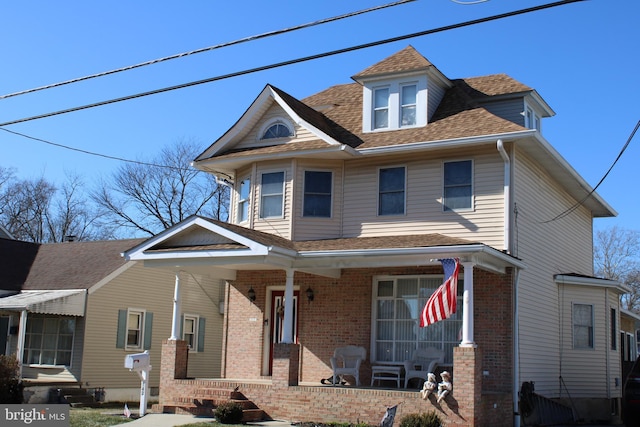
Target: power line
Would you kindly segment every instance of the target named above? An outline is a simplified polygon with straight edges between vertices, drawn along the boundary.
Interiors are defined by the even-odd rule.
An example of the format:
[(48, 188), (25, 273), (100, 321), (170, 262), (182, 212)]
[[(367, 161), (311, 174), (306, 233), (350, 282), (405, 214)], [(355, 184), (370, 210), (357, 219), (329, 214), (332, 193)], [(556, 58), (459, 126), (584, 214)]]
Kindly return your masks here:
[(58, 111), (0, 123), (0, 127), (40, 119), (115, 103), (185, 88), (212, 82), (268, 70), (309, 61), (381, 45), (451, 30), (470, 26), (506, 18), (520, 15), (551, 8), (572, 3), (581, 2), (587, 0), (563, 0), (555, 2), (473, 20), (400, 36), (331, 51), (249, 69), (200, 80), (117, 98)]
[(571, 213), (584, 204), (585, 201), (594, 194), (597, 189), (603, 182), (612, 170), (621, 157), (628, 147), (633, 138), (640, 127), (640, 120), (638, 120), (637, 124), (631, 133), (622, 149), (608, 170), (593, 189), (582, 199), (569, 208), (559, 214), (555, 217), (546, 221), (543, 221), (544, 224), (552, 222), (563, 218)]
[(65, 81), (12, 93), (0, 96), (0, 99), (4, 99), (70, 84), (134, 69), (196, 54), (206, 52), (247, 42), (291, 32), (359, 15), (415, 1), (417, 0), (400, 0), (395, 2), (369, 8), (333, 17), (320, 20), (283, 29), (259, 34), (232, 41), (169, 56), (107, 71)]

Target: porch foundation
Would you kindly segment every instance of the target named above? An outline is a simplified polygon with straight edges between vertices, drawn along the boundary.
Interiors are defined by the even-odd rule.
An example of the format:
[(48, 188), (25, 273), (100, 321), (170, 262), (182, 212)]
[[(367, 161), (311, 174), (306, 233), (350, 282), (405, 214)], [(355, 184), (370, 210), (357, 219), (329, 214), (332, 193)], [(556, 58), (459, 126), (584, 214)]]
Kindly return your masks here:
[(300, 344), (290, 344), (278, 343), (274, 344), (273, 353), (272, 376), (272, 385), (278, 388), (282, 388), (290, 386), (297, 386), (299, 383)]
[(454, 364), (452, 401), (456, 403), (458, 413), (453, 407), (452, 410), (458, 414), (460, 418), (450, 417), (450, 425), (463, 426), (483, 426), (482, 407), (482, 377), (481, 366), (482, 358), (480, 350), (476, 347), (455, 347), (453, 353), (453, 360)]
[(164, 340), (162, 346), (161, 361), (160, 384), (161, 389), (165, 385), (163, 381), (175, 379), (182, 379), (187, 378), (188, 354), (188, 346), (186, 341), (182, 340)]

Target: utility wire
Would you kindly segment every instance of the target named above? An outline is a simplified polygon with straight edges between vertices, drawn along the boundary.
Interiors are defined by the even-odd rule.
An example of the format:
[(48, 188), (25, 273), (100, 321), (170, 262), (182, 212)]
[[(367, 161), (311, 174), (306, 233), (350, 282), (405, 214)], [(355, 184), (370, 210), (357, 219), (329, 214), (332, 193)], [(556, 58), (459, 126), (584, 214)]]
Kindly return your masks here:
[(101, 106), (161, 93), (240, 76), (281, 67), (336, 55), (404, 40), (470, 26), (542, 10), (572, 3), (581, 2), (587, 0), (564, 0), (514, 11), (437, 28), (390, 38), (331, 51), (249, 69), (200, 80), (117, 98), (58, 111), (0, 123), (0, 127), (54, 116)]
[(612, 170), (621, 157), (628, 147), (633, 138), (640, 127), (640, 119), (637, 123), (617, 157), (608, 170), (593, 189), (582, 199), (569, 208), (559, 214), (555, 217), (551, 219), (541, 222), (545, 224), (552, 222), (560, 219), (565, 217), (574, 211), (582, 205), (583, 205), (585, 201), (593, 195), (597, 189), (603, 182)]
[(173, 55), (128, 66), (65, 81), (25, 90), (4, 95), (0, 95), (0, 99), (4, 99), (12, 97), (70, 84), (95, 78), (126, 71), (170, 60), (210, 51), (243, 43), (269, 37), (287, 33), (355, 16), (415, 1), (417, 0), (400, 0), (395, 2), (369, 8), (341, 15), (291, 27), (247, 37), (233, 41), (223, 43), (178, 54)]

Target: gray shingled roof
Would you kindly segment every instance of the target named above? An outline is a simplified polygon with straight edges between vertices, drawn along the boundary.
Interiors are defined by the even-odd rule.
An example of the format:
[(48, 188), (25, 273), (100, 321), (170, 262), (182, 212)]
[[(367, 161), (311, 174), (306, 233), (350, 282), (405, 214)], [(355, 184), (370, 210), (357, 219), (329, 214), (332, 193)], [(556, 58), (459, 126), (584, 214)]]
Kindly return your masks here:
[(126, 263), (121, 253), (137, 244), (141, 243), (145, 239), (136, 239), (105, 241), (71, 242), (61, 243), (37, 244), (12, 240), (0, 239), (0, 266), (2, 272), (2, 278), (0, 282), (0, 289), (11, 290), (38, 290), (87, 289)]

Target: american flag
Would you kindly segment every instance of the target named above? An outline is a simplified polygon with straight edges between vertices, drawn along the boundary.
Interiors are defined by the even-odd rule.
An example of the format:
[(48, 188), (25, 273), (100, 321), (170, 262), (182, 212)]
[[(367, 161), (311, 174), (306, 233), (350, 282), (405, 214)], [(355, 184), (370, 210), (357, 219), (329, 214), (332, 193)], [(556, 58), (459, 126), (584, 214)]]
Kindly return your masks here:
[(440, 260), (443, 266), (445, 279), (443, 284), (431, 295), (422, 311), (420, 318), (420, 327), (426, 327), (438, 321), (446, 319), (456, 312), (457, 302), (457, 281), (459, 269), (459, 258), (448, 258)]
[(394, 405), (396, 406), (388, 407), (380, 423), (380, 427), (391, 427), (393, 426), (397, 408), (398, 405)]

